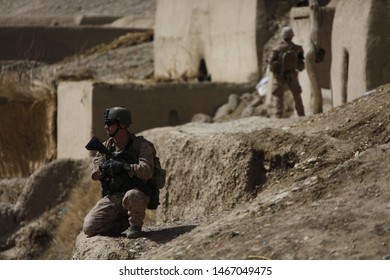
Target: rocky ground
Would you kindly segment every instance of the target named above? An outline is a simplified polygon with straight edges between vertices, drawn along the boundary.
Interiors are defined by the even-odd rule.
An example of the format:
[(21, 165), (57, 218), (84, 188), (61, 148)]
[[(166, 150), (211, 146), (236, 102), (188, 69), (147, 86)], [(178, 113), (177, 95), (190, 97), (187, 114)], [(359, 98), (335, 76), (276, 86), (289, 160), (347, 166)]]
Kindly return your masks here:
[[(265, 179), (249, 192), (245, 199), (232, 204), (232, 196), (225, 198), (230, 206), (222, 205), (212, 210), (201, 212), (197, 201), (171, 207), (190, 209), (181, 216), (166, 208), (161, 208), (171, 215), (155, 224), (150, 222), (145, 225), (145, 236), (134, 240), (124, 238), (100, 237), (87, 238), (81, 233), (77, 238), (73, 258), (78, 259), (390, 259), (390, 190), (389, 181), (390, 125), (388, 108), (390, 104), (390, 85), (383, 85), (374, 92), (352, 102), (322, 114), (300, 118), (277, 119), (267, 118), (261, 108), (251, 111), (257, 114), (243, 113), (246, 109), (238, 106), (229, 117), (217, 118), (215, 123), (192, 123), (172, 128), (162, 128), (146, 131), (145, 135), (161, 147), (174, 139), (180, 143), (201, 150), (202, 146), (188, 140), (205, 138), (216, 147), (221, 143), (234, 142), (247, 144), (246, 149), (256, 155)], [(55, 65), (37, 67), (37, 76), (45, 74), (53, 78), (67, 79), (72, 76), (89, 75), (102, 80), (116, 80), (149, 79), (153, 69), (153, 45), (147, 38), (143, 43), (133, 46), (129, 43), (119, 48), (108, 48), (100, 53), (67, 60)], [(93, 14), (105, 14), (107, 1), (66, 1), (60, 5), (55, 2), (42, 0), (28, 1), (0, 1), (3, 14), (23, 15), (44, 10), (54, 15), (61, 15), (87, 11)], [(134, 0), (132, 6), (127, 5), (128, 1), (112, 1), (110, 14), (122, 15), (130, 13), (150, 13), (155, 7), (155, 1)], [(226, 182), (230, 182), (231, 165), (221, 162), (219, 172), (227, 177)], [(248, 93), (245, 104), (259, 104), (257, 94)], [(183, 159), (195, 159), (194, 150), (184, 149), (181, 155)], [(212, 195), (213, 182), (206, 186), (199, 185), (199, 190)], [(197, 160), (216, 165), (206, 153)], [(172, 174), (181, 167), (165, 161)], [(169, 159), (168, 151), (161, 150), (162, 158)], [(43, 255), (35, 254), (24, 258), (39, 258)], [(189, 217), (191, 207), (196, 214)], [(209, 148), (209, 153), (219, 151)], [(123, 56), (130, 58), (123, 63)], [(183, 169), (188, 161), (183, 161)]]

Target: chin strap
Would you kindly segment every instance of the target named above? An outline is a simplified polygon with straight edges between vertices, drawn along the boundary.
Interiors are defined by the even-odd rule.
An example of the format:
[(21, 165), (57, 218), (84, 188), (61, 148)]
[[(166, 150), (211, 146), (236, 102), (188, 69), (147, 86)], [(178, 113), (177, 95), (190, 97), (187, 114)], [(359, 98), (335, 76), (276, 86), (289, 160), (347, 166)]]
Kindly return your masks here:
[(110, 137), (114, 137), (118, 132), (120, 129), (125, 129), (126, 131), (127, 127), (121, 127), (119, 124), (118, 127), (114, 133), (110, 135)]
[(119, 125), (118, 127), (115, 131), (115, 132), (110, 135), (110, 137), (114, 137), (118, 132), (121, 127)]

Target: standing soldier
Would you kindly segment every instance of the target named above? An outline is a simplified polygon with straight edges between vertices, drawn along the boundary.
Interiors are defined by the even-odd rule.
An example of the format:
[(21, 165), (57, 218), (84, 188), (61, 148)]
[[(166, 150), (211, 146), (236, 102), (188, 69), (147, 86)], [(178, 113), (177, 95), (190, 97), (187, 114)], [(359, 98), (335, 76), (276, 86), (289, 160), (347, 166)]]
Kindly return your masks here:
[(298, 71), (302, 71), (305, 67), (304, 56), (304, 52), (302, 47), (293, 43), (292, 39), (294, 35), (292, 28), (287, 26), (282, 29), (282, 36), (283, 40), (273, 51), (270, 60), (270, 68), (274, 76), (274, 81), (272, 85), (272, 94), (276, 101), (276, 117), (281, 118), (283, 117), (284, 101), (284, 93), (286, 85), (289, 88), (293, 95), (296, 109), (298, 116), (305, 116), (301, 94), (302, 90), (298, 80)]

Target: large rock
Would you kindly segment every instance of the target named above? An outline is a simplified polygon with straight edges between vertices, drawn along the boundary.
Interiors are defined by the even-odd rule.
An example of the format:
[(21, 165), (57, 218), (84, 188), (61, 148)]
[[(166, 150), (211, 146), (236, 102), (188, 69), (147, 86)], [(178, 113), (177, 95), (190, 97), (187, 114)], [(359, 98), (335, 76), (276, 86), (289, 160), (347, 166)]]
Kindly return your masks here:
[(127, 249), (125, 243), (129, 243), (130, 240), (123, 238), (115, 238), (104, 236), (99, 236), (87, 237), (84, 233), (80, 233), (76, 240), (75, 250), (73, 255), (73, 259), (78, 260), (117, 260), (134, 259), (133, 254), (131, 250)]

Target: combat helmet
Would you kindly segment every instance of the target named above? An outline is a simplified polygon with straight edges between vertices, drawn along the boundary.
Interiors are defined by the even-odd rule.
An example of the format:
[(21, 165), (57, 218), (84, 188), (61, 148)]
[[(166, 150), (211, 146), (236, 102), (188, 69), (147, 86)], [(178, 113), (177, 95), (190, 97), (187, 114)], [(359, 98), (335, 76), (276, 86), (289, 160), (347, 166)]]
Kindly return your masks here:
[(283, 40), (284, 39), (292, 39), (294, 37), (294, 33), (292, 28), (290, 26), (287, 26), (283, 27), (281, 32)]
[(104, 115), (104, 121), (105, 123), (110, 122), (115, 122), (119, 123), (120, 126), (127, 126), (132, 123), (132, 119), (130, 111), (127, 108), (119, 106), (121, 107), (113, 107), (105, 110)]

